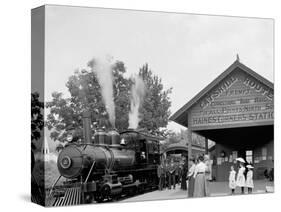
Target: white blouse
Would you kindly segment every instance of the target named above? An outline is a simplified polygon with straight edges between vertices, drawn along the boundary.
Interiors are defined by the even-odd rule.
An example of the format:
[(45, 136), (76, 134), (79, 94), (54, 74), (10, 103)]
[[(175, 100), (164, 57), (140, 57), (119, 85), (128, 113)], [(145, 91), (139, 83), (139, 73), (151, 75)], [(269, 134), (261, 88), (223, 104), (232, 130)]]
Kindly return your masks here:
[(203, 172), (204, 174), (207, 168), (206, 164), (202, 162), (199, 162), (195, 167), (194, 175), (194, 179), (198, 173), (202, 173)]
[(196, 165), (194, 163), (190, 168), (189, 170), (188, 177), (192, 176), (194, 173)]

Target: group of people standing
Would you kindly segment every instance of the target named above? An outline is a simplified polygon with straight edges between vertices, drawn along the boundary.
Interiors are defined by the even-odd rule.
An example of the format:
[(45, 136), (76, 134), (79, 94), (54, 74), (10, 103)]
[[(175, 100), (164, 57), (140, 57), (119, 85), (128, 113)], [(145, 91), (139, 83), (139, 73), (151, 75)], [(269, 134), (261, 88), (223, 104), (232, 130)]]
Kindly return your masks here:
[[(175, 189), (176, 184), (181, 184), (181, 190), (188, 190), (188, 197), (205, 197), (210, 195), (209, 183), (212, 179), (212, 169), (210, 160), (208, 155), (201, 155), (196, 158), (192, 158), (187, 161), (185, 161), (183, 165), (176, 163), (172, 160), (163, 164), (159, 165), (158, 169), (159, 185), (159, 190), (162, 190), (166, 188), (171, 189), (171, 188)], [(245, 193), (245, 186), (248, 190), (248, 193), (252, 193), (254, 187), (253, 178), (253, 166), (249, 164), (245, 166), (246, 161), (242, 158), (237, 158), (236, 160), (238, 164), (238, 172), (236, 172), (234, 167), (232, 164), (229, 176), (229, 187), (231, 191), (231, 194), (234, 194), (236, 187), (240, 187), (242, 195)]]
[(174, 189), (176, 188), (176, 184), (180, 184), (182, 181), (182, 175), (183, 175), (185, 171), (183, 166), (176, 162), (175, 163), (173, 159), (168, 162), (169, 161), (167, 161), (163, 163), (158, 166), (157, 174), (159, 179), (159, 190), (162, 190), (167, 188), (169, 189), (173, 188)]
[(231, 168), (229, 176), (229, 187), (231, 190), (231, 194), (233, 194), (235, 193), (235, 189), (236, 187), (240, 187), (241, 191), (241, 195), (245, 193), (245, 187), (248, 188), (248, 193), (252, 193), (253, 187), (254, 189), (253, 176), (253, 169), (254, 167), (250, 164), (249, 163), (246, 167), (245, 165), (245, 161), (243, 158), (240, 158), (236, 159), (238, 162), (238, 172), (236, 177), (236, 172), (233, 165)]
[[(188, 197), (198, 197), (209, 196), (209, 181), (212, 179), (211, 174), (211, 166), (210, 161), (208, 155), (200, 155), (197, 159), (193, 158), (188, 161), (186, 160), (183, 165), (174, 162), (172, 159), (170, 163), (159, 164), (157, 173), (159, 178), (159, 190), (162, 190), (166, 188), (171, 189), (172, 186), (174, 190), (177, 184), (181, 184), (181, 190), (188, 190)], [(187, 184), (187, 179), (188, 181), (188, 187)]]
[(190, 168), (189, 169), (187, 178), (188, 180), (188, 197), (202, 197), (209, 196), (210, 194), (209, 187), (209, 183), (212, 178), (211, 171), (211, 166), (210, 162), (209, 157), (208, 155), (201, 155), (197, 158), (192, 158), (189, 160), (190, 164)]

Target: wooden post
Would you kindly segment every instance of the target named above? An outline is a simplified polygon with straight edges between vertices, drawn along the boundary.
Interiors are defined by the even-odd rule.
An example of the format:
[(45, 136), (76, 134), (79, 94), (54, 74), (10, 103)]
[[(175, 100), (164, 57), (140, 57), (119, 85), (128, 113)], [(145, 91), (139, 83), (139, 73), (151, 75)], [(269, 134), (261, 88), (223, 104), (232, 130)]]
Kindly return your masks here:
[(209, 153), (208, 148), (208, 138), (205, 137), (205, 154), (208, 154)]
[(188, 158), (189, 160), (192, 156), (192, 130), (191, 132), (190, 128), (188, 128), (187, 138), (188, 142)]

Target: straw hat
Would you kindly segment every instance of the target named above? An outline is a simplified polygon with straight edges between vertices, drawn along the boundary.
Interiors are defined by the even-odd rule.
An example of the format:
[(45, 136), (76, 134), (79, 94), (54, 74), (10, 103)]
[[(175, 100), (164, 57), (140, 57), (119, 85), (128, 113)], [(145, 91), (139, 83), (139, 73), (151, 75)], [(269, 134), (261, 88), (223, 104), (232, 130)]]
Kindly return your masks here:
[(240, 158), (236, 158), (236, 162), (237, 161), (244, 163), (245, 163), (245, 160), (243, 158), (239, 157)]
[(254, 167), (253, 166), (249, 164), (250, 165), (245, 166), (249, 169), (253, 169)]

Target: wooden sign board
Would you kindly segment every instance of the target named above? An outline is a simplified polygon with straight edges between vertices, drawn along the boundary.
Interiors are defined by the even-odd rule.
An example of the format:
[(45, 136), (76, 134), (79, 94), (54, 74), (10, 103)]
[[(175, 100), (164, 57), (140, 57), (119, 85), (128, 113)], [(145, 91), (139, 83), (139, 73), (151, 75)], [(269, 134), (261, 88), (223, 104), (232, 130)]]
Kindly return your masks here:
[(193, 106), (189, 112), (188, 117), (189, 126), (194, 130), (201, 129), (212, 129), (228, 127), (251, 126), (273, 124), (274, 116), (274, 99), (273, 89), (264, 84), (240, 69), (231, 72), (231, 73), (206, 94)]

